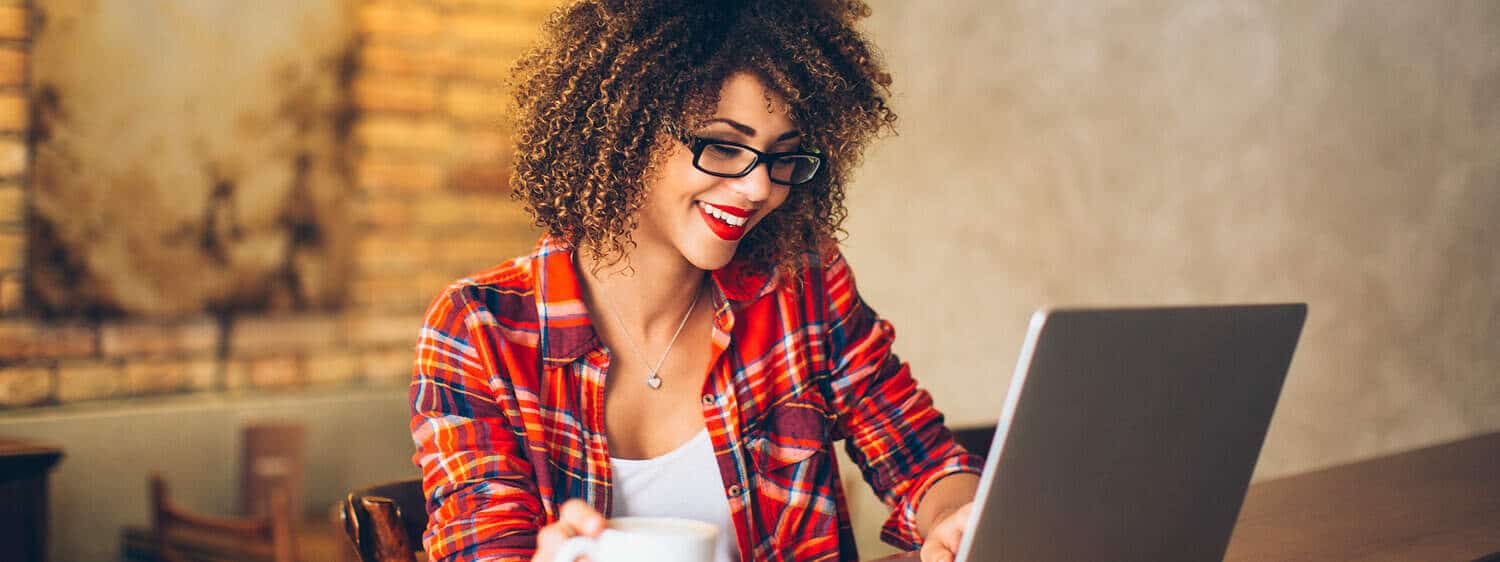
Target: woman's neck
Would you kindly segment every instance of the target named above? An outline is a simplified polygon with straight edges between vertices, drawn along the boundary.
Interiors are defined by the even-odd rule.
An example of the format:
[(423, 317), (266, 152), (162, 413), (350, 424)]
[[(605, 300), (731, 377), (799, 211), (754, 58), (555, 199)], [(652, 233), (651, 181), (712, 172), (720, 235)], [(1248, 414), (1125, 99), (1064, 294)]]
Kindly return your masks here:
[(693, 265), (676, 252), (652, 252), (638, 245), (629, 255), (610, 265), (606, 259), (603, 266), (585, 251), (576, 252), (575, 262), (588, 308), (597, 312), (595, 320), (613, 319), (617, 316), (630, 332), (645, 340), (670, 338), (702, 290), (706, 278), (705, 271)]

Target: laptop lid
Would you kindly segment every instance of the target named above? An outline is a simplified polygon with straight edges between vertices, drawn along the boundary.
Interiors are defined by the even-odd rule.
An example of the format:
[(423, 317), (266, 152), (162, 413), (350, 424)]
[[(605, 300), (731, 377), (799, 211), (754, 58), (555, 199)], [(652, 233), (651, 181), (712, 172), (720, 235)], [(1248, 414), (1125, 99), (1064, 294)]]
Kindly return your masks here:
[(1306, 304), (1162, 308), (1042, 310), (1033, 317), (1002, 411), (957, 560), (970, 562), (1157, 561), (1219, 561), (1223, 557), (1305, 319)]

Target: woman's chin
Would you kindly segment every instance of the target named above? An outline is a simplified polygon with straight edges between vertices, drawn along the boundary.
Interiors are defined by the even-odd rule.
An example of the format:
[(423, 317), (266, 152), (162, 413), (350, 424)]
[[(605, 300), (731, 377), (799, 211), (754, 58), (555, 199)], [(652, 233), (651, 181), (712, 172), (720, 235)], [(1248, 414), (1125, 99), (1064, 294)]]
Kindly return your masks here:
[(717, 248), (695, 248), (682, 254), (693, 266), (706, 271), (713, 271), (723, 268), (733, 260), (737, 245), (713, 244)]

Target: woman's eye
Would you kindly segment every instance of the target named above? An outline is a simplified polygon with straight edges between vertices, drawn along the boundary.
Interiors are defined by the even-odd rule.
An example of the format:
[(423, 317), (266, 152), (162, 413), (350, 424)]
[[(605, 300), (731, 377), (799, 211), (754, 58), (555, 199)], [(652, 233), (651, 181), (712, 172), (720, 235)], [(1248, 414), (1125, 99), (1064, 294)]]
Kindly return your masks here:
[(713, 155), (723, 157), (732, 157), (741, 153), (741, 150), (735, 147), (724, 145), (709, 145), (708, 149)]

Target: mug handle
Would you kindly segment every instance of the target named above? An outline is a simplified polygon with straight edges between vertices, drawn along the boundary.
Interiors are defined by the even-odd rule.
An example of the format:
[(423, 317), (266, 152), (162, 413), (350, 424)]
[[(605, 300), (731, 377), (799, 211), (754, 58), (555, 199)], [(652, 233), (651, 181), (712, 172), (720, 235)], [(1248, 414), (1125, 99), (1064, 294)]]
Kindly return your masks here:
[(554, 562), (575, 562), (580, 556), (588, 556), (591, 560), (595, 558), (594, 554), (596, 546), (596, 541), (592, 537), (573, 537), (564, 543), (554, 558)]

